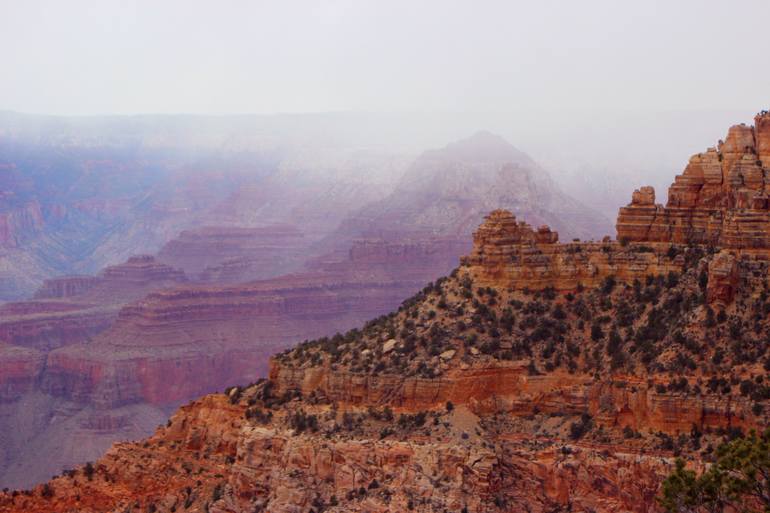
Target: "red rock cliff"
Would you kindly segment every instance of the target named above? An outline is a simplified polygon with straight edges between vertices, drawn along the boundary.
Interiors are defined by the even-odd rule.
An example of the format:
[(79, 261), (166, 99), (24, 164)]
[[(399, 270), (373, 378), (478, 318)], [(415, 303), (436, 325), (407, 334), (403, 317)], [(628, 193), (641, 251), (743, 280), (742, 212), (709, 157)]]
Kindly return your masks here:
[(770, 204), (768, 200), (770, 177), (770, 114), (764, 111), (756, 116), (754, 126), (738, 125), (731, 127), (724, 141), (720, 141), (717, 147), (692, 156), (682, 175), (678, 175), (668, 191), (668, 200), (665, 206), (656, 205), (654, 193), (649, 186), (635, 192), (629, 205), (621, 209), (617, 223), (618, 239), (642, 242), (663, 242), (709, 244), (734, 249), (770, 248)]

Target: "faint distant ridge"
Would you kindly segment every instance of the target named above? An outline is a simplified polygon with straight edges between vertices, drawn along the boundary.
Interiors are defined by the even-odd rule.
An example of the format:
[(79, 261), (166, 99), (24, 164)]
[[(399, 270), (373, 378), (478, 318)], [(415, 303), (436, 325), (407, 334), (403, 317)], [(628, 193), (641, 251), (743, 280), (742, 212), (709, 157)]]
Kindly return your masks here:
[(441, 148), (425, 151), (409, 167), (391, 195), (362, 209), (344, 223), (341, 228), (352, 236), (359, 234), (393, 232), (413, 232), (428, 233), (438, 236), (451, 236), (469, 240), (470, 234), (481, 222), (485, 214), (501, 206), (529, 219), (533, 224), (550, 224), (568, 237), (599, 238), (613, 231), (609, 220), (559, 188), (546, 170), (539, 166), (533, 159), (500, 136), (483, 129), (468, 137), (453, 142)]
[(444, 148), (425, 152), (426, 156), (435, 152), (443, 156), (465, 162), (503, 162), (507, 161), (534, 164), (533, 160), (526, 154), (518, 149), (503, 138), (487, 130), (479, 130), (469, 137), (450, 143)]

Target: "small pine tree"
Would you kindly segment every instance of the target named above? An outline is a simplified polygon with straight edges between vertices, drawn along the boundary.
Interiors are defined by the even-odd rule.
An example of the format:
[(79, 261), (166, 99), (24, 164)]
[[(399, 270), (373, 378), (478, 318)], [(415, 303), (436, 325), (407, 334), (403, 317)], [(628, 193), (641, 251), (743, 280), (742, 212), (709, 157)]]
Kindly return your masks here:
[(658, 501), (665, 510), (671, 513), (713, 513), (727, 511), (738, 511), (753, 512), (770, 511), (770, 496), (767, 492), (770, 488), (770, 428), (760, 436), (753, 432), (747, 437), (739, 437), (722, 445), (717, 449), (716, 460), (709, 468), (700, 475), (686, 468), (684, 460), (678, 459), (674, 470), (663, 483)]

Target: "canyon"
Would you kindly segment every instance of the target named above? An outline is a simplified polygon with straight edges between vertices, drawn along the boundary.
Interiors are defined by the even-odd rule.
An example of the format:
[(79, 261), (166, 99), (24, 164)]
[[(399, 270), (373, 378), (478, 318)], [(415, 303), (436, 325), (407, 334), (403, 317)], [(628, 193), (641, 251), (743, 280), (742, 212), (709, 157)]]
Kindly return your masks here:
[[(0, 511), (206, 511), (210, 512), (517, 511), (659, 512), (655, 497), (676, 456), (684, 458), (693, 469), (704, 466), (722, 441), (768, 426), (770, 399), (766, 334), (770, 328), (770, 252), (765, 241), (770, 217), (765, 190), (770, 114), (761, 112), (752, 127), (734, 126), (718, 147), (693, 157), (669, 190), (667, 206), (657, 205), (653, 188), (639, 188), (618, 215), (616, 239), (559, 243), (559, 229), (543, 225), (544, 218), (515, 213), (496, 204), (473, 231), (472, 244), (456, 266), (436, 247), (454, 251), (467, 223), (487, 207), (464, 211), (445, 199), (423, 202), (429, 207), (393, 212), (392, 231), (408, 237), (388, 237), (377, 220), (382, 205), (339, 225), (352, 245), (345, 262), (332, 250), (310, 260), (317, 269), (247, 284), (207, 286), (183, 284), (153, 292), (121, 308), (113, 324), (87, 344), (70, 343), (49, 352), (45, 390), (68, 401), (87, 401), (105, 408), (163, 406), (166, 399), (187, 400), (176, 384), (194, 388), (219, 372), (227, 373), (232, 386), (184, 405), (148, 439), (117, 443), (97, 462), (66, 471), (42, 486), (0, 494)], [(30, 386), (25, 374), (39, 368), (41, 359), (31, 349), (3, 347), (11, 378), (2, 386), (7, 393)], [(41, 295), (96, 289), (88, 281), (50, 287)], [(184, 358), (190, 346), (204, 349), (211, 361)], [(258, 328), (265, 344), (235, 344)], [(446, 276), (426, 278), (442, 258)], [(310, 323), (320, 327), (316, 334), (298, 332)], [(506, 169), (494, 165), (503, 181), (509, 180)], [(430, 221), (450, 213), (446, 225)], [(360, 326), (343, 333), (343, 321)], [(367, 303), (376, 305), (363, 323)], [(216, 357), (235, 350), (232, 361)], [(276, 352), (266, 367), (265, 352)]]
[[(33, 116), (0, 111), (0, 300), (16, 300), (30, 297), (46, 279), (62, 275), (93, 274), (108, 266), (118, 264), (137, 254), (155, 254), (184, 231), (205, 228), (260, 230), (279, 225), (301, 227), (307, 243), (330, 232), (348, 212), (385, 196), (410, 155), (397, 147), (371, 151), (366, 140), (331, 141), (339, 131), (331, 120), (291, 119), (276, 117), (227, 118), (156, 116), (136, 117), (73, 117)], [(285, 273), (285, 266), (260, 270), (262, 277)], [(258, 260), (259, 267), (281, 259)], [(232, 259), (252, 248), (245, 247), (242, 253), (222, 255)], [(361, 169), (367, 169), (366, 181), (359, 174)]]
[[(429, 281), (449, 272), (470, 246), (470, 230), (490, 204), (504, 204), (523, 214), (553, 219), (568, 211), (567, 232), (585, 236), (610, 230), (602, 217), (565, 195), (531, 159), (497, 136), (481, 133), (418, 157), (394, 191), (381, 200), (383, 186), (353, 175), (361, 168), (400, 166), (389, 157), (363, 155), (347, 158), (335, 151), (319, 165), (317, 150), (290, 163), (253, 162), (245, 157), (227, 157), (231, 171), (218, 171), (224, 157), (206, 159), (207, 169), (180, 182), (197, 199), (191, 212), (184, 197), (175, 206), (179, 213), (173, 226), (185, 227), (197, 219), (206, 219), (171, 236), (154, 254), (135, 255), (94, 275), (80, 274), (44, 279), (31, 299), (0, 305), (0, 332), (4, 345), (0, 366), (7, 377), (0, 419), (6, 450), (1, 454), (1, 486), (22, 487), (44, 480), (61, 470), (97, 457), (115, 440), (144, 437), (182, 402), (220, 389), (234, 381), (250, 382), (268, 374), (268, 357), (299, 340), (342, 332), (390, 310)], [(217, 180), (222, 199), (208, 200), (201, 189), (209, 179)], [(336, 177), (330, 182), (325, 166), (336, 166)], [(78, 451), (64, 452), (55, 447), (76, 446)], [(438, 191), (433, 185), (439, 179), (446, 187)], [(251, 183), (238, 174), (248, 172)], [(316, 162), (309, 169), (304, 158)], [(162, 188), (152, 194), (162, 199)], [(252, 176), (259, 165), (266, 169)], [(142, 231), (128, 230), (138, 238)]]

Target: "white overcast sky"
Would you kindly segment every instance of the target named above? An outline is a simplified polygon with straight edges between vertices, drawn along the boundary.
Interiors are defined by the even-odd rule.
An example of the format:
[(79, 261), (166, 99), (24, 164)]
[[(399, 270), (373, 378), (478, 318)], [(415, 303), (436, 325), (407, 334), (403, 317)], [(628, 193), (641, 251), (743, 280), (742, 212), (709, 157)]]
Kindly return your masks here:
[(0, 0), (0, 109), (53, 114), (224, 113), (319, 112), (352, 110), (415, 112), (475, 112), (591, 110), (744, 109), (758, 110), (770, 106), (770, 0), (510, 1), (290, 1), (92, 0)]

